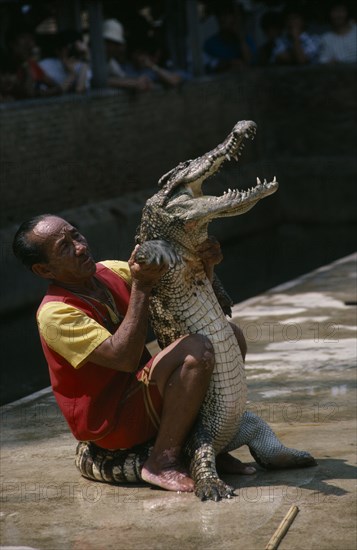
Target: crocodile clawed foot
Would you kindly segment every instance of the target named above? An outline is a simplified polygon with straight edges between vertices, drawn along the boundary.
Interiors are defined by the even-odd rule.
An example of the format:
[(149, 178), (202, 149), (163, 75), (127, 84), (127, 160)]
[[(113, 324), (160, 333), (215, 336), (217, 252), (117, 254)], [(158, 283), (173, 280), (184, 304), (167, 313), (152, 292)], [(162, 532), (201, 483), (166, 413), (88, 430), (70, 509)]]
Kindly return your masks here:
[(172, 267), (180, 261), (180, 257), (178, 253), (175, 248), (170, 245), (170, 243), (164, 240), (149, 240), (140, 245), (136, 250), (135, 255), (135, 261), (139, 263), (144, 263), (149, 264), (154, 263), (159, 264), (163, 262), (167, 264)]
[(257, 453), (250, 449), (251, 454), (259, 465), (264, 468), (270, 470), (302, 468), (316, 466), (317, 464), (316, 460), (308, 452), (291, 449), (286, 448), (286, 449), (268, 458), (259, 456)]
[(196, 483), (195, 489), (195, 493), (202, 501), (207, 500), (212, 500), (217, 502), (223, 498), (227, 498), (229, 499), (236, 496), (232, 487), (228, 485), (218, 478), (206, 478)]

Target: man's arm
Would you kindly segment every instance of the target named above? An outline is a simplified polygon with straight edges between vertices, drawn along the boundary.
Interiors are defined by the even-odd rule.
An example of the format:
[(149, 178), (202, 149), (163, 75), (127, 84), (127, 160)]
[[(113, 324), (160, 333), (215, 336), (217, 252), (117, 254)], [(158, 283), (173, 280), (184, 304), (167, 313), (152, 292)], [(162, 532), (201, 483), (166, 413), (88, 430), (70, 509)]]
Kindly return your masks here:
[(213, 236), (208, 236), (208, 238), (198, 247), (197, 252), (203, 263), (206, 274), (211, 283), (213, 282), (214, 272), (214, 266), (219, 264), (223, 258), (223, 253), (222, 255), (220, 244), (217, 239)]
[(147, 332), (149, 303), (150, 294), (152, 289), (168, 269), (167, 264), (139, 264), (135, 262), (135, 249), (128, 262), (131, 273), (132, 281), (132, 286), (130, 299), (126, 315), (115, 333), (103, 342), (88, 356), (87, 360), (96, 364), (102, 366), (125, 372), (134, 372), (138, 367), (145, 344)]
[[(145, 345), (147, 332), (149, 309), (149, 298), (152, 289), (168, 269), (167, 264), (139, 264), (135, 262), (135, 249), (128, 262), (132, 279), (132, 289), (128, 309), (124, 319), (115, 333), (104, 341), (87, 357), (87, 361), (106, 367), (127, 372), (133, 372), (137, 369)], [(209, 237), (201, 246), (198, 251), (204, 264), (207, 275), (212, 282), (214, 266), (222, 260), (222, 255), (219, 243), (214, 237)]]
[(137, 78), (110, 76), (107, 81), (107, 85), (110, 87), (122, 89), (129, 89), (140, 91), (147, 91), (151, 89), (153, 85), (149, 78), (144, 75)]

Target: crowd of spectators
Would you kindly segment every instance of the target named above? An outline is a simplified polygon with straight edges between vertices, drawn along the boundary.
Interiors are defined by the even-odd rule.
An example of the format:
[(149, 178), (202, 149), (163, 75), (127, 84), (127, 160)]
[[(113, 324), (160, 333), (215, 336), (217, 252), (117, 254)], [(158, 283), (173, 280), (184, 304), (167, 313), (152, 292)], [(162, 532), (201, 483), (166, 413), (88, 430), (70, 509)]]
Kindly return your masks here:
[[(200, 2), (200, 12), (199, 33), (201, 41), (204, 71), (209, 74), (239, 71), (256, 66), (325, 64), (357, 64), (357, 27), (348, 3), (341, 0), (326, 4), (326, 25), (315, 30), (299, 6), (275, 2), (266, 2), (263, 10), (248, 14), (243, 1), (224, 0), (220, 2)], [(0, 55), (0, 100), (5, 101), (28, 98), (45, 97), (67, 93), (86, 93), (91, 87), (92, 74), (88, 33), (81, 34), (73, 31), (39, 34), (34, 27), (16, 22), (13, 27), (8, 28)], [(111, 16), (103, 21), (103, 35), (107, 64), (107, 87), (146, 92), (156, 87), (176, 87), (192, 77), (192, 55), (187, 41), (186, 68), (174, 67), (168, 52), (164, 26), (165, 16), (158, 24), (142, 12), (137, 18), (134, 27)]]

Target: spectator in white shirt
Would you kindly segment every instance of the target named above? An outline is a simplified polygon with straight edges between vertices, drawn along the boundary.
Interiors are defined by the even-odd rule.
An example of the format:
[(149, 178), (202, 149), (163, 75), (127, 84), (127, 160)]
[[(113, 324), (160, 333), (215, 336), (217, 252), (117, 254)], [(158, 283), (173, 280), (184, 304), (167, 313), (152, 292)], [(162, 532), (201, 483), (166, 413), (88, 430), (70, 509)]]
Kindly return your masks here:
[(313, 34), (308, 33), (305, 29), (305, 22), (303, 13), (295, 9), (290, 9), (286, 12), (285, 19), (285, 31), (282, 36), (277, 38), (271, 56), (271, 62), (282, 65), (300, 65), (311, 64), (317, 62), (319, 54), (320, 41), (318, 37)]
[(357, 63), (357, 27), (355, 23), (350, 20), (350, 16), (348, 6), (345, 2), (341, 1), (333, 4), (330, 10), (330, 21), (332, 25), (332, 31), (326, 33), (322, 36), (321, 45), (321, 49), (319, 61), (324, 64), (347, 63)]
[(151, 80), (146, 75), (134, 76), (135, 77), (128, 76), (125, 70), (126, 56), (126, 43), (123, 26), (117, 19), (107, 19), (103, 25), (103, 36), (105, 43), (108, 72), (108, 79), (107, 83), (109, 87), (141, 91), (147, 91), (151, 89), (153, 85)]
[(86, 47), (80, 34), (73, 31), (63, 31), (56, 36), (54, 48), (54, 55), (40, 61), (39, 64), (43, 71), (55, 82), (59, 85), (64, 93), (71, 92), (82, 93), (86, 91), (90, 86), (91, 73), (88, 62), (81, 60), (85, 53)]

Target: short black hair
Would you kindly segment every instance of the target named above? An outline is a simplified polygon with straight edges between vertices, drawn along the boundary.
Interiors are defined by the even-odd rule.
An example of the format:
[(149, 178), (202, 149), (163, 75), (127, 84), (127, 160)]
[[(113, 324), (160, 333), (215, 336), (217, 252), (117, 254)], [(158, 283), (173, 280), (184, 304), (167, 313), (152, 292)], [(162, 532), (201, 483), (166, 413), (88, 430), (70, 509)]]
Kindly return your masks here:
[(282, 18), (281, 14), (273, 11), (269, 11), (271, 12), (266, 12), (262, 17), (260, 23), (261, 28), (263, 31), (267, 31), (271, 28), (282, 28), (283, 25)]
[(329, 15), (334, 8), (342, 6), (346, 8), (348, 18), (349, 17), (351, 17), (351, 6), (349, 2), (348, 1), (340, 0), (332, 0), (334, 1), (330, 2), (329, 9)]
[(30, 34), (35, 37), (35, 31), (33, 27), (23, 22), (19, 22), (21, 23), (11, 25), (6, 32), (5, 37), (6, 46), (10, 46), (19, 39), (20, 36)]
[(0, 73), (3, 74), (15, 74), (17, 73), (17, 69), (16, 65), (10, 55), (6, 51), (2, 50), (0, 50)]
[(29, 239), (29, 233), (42, 221), (48, 217), (52, 217), (52, 214), (43, 214), (34, 217), (22, 223), (15, 234), (12, 247), (14, 255), (29, 269), (32, 271), (32, 266), (36, 263), (43, 263), (49, 261), (43, 248), (43, 244), (37, 240)]

